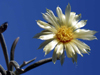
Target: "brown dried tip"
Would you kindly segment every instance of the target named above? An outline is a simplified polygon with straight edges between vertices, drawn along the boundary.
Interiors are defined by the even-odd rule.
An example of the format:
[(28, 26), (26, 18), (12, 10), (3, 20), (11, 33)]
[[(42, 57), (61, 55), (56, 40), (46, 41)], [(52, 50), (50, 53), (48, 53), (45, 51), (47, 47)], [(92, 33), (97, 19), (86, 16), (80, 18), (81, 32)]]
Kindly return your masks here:
[(0, 27), (0, 33), (2, 33), (7, 29), (8, 23), (9, 22), (7, 22), (3, 23)]

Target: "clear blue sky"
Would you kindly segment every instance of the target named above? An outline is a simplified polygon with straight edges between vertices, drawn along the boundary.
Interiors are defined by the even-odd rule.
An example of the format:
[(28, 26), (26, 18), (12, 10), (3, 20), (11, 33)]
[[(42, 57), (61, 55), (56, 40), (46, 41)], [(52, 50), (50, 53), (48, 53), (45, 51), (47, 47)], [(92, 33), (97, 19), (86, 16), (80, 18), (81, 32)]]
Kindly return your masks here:
[[(51, 62), (43, 65), (31, 70), (24, 74), (22, 75), (99, 75), (100, 73), (100, 50), (99, 46), (100, 40), (99, 42), (100, 34), (100, 5), (99, 0), (0, 0), (0, 25), (5, 22), (8, 22), (8, 27), (6, 31), (2, 34), (4, 35), (7, 46), (8, 51), (9, 55), (10, 53), (11, 46), (14, 40), (18, 37), (20, 37), (20, 39), (16, 47), (15, 54), (15, 61), (17, 61), (20, 65), (25, 61), (29, 60), (35, 57), (37, 57), (37, 60), (36, 58), (35, 62), (41, 59), (47, 58), (52, 56), (53, 51), (48, 54), (48, 55), (44, 57), (44, 53), (42, 49), (38, 50), (37, 49), (42, 42), (41, 40), (32, 38), (35, 34), (39, 33), (43, 29), (39, 27), (36, 23), (36, 20), (41, 20), (45, 21), (42, 17), (41, 11), (43, 13), (47, 12), (46, 11), (46, 8), (51, 9), (56, 15), (56, 7), (59, 6), (62, 8), (63, 12), (65, 12), (65, 9), (68, 3), (70, 3), (71, 7), (71, 11), (75, 12), (78, 14), (82, 13), (82, 18), (80, 19), (88, 20), (87, 24), (84, 28), (98, 31), (98, 33), (96, 35), (98, 39), (99, 40), (88, 41), (82, 40), (90, 46), (91, 50), (90, 55), (84, 54), (84, 56), (82, 58), (79, 54), (78, 57), (78, 61), (77, 65), (72, 63), (72, 61), (71, 59), (66, 57), (63, 66), (61, 66), (60, 61), (57, 61), (55, 65)], [(0, 63), (6, 70), (6, 65), (1, 47), (0, 45)], [(33, 61), (31, 64), (34, 63)]]

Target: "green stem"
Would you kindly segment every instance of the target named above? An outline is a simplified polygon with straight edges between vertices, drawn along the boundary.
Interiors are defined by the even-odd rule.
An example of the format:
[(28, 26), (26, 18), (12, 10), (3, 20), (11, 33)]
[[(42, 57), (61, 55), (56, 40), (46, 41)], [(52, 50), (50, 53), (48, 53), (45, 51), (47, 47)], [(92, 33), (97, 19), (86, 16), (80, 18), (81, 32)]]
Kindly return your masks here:
[(0, 35), (0, 39), (1, 45), (4, 55), (7, 67), (8, 71), (9, 69), (8, 70), (9, 59), (7, 49), (7, 47), (2, 33)]

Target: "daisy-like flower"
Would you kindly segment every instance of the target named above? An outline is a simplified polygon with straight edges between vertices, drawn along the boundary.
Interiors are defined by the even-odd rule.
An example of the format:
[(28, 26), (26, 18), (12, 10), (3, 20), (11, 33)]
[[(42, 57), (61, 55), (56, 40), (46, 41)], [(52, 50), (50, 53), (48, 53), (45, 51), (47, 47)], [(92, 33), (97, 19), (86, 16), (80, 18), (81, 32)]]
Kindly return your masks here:
[(67, 55), (70, 58), (72, 58), (73, 62), (77, 62), (77, 53), (83, 57), (82, 53), (88, 53), (89, 50), (90, 52), (90, 47), (84, 43), (77, 39), (89, 40), (98, 39), (93, 35), (97, 32), (95, 31), (83, 29), (80, 29), (80, 28), (85, 26), (87, 21), (88, 20), (83, 20), (79, 21), (81, 17), (81, 14), (76, 15), (76, 13), (75, 12), (71, 12), (71, 8), (70, 4), (68, 4), (65, 10), (65, 14), (63, 14), (61, 8), (59, 7), (56, 8), (56, 10), (58, 17), (56, 17), (52, 11), (48, 9), (46, 9), (47, 12), (46, 13), (42, 13), (43, 17), (47, 22), (47, 23), (40, 20), (37, 21), (37, 23), (41, 28), (46, 29), (34, 36), (34, 38), (37, 38), (43, 40), (47, 40), (41, 44), (39, 48), (43, 48), (43, 50), (45, 53), (46, 56), (50, 51), (54, 49), (53, 55), (52, 58), (53, 63), (55, 63), (58, 57), (59, 59), (60, 57), (61, 64), (63, 64), (65, 56), (64, 53), (65, 50)]

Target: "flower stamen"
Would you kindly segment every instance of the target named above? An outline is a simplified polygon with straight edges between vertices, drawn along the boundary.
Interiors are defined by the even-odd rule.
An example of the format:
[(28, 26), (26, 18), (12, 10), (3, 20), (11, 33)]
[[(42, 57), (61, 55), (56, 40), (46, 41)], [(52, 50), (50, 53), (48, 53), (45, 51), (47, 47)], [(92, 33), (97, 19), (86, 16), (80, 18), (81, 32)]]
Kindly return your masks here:
[(70, 42), (73, 38), (73, 29), (70, 27), (67, 28), (66, 26), (60, 26), (62, 27), (58, 29), (56, 34), (56, 38), (61, 42), (65, 43)]

